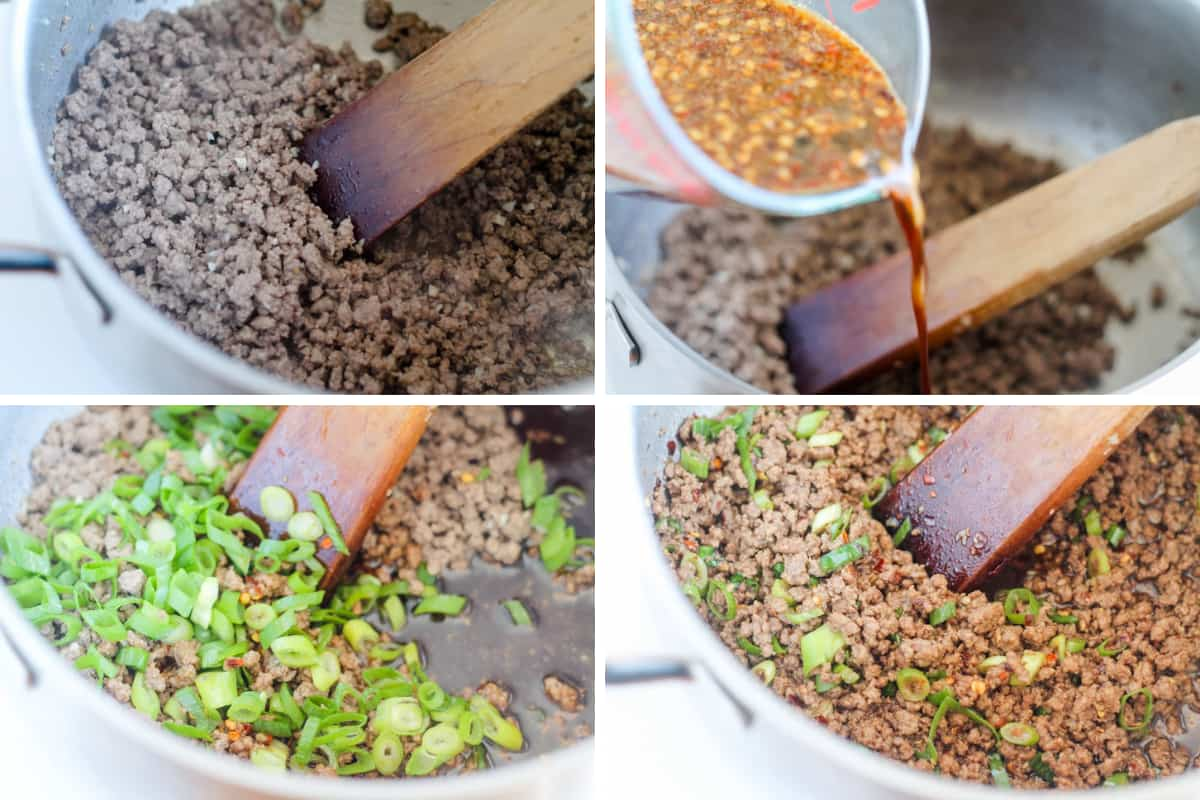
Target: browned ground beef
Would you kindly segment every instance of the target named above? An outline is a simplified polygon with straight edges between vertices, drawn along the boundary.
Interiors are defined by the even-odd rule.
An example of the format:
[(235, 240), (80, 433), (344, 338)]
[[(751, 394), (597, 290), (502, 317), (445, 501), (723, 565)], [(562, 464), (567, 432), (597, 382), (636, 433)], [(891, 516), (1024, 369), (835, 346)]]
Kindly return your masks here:
[[(432, 415), (426, 432), (363, 545), (362, 556), (343, 581), (354, 582), (359, 574), (372, 573), (384, 581), (402, 579), (417, 582), (417, 566), (424, 560), (433, 574), (466, 569), (475, 557), (508, 566), (520, 560), (522, 542), (539, 540), (521, 503), (514, 468), (522, 443), (499, 406), (441, 407)], [(114, 477), (141, 471), (130, 457), (105, 446), (115, 439), (123, 439), (136, 449), (161, 433), (145, 407), (97, 407), (52, 426), (34, 452), (30, 464), (35, 483), (17, 523), (29, 534), (44, 539), (49, 532), (41, 519), (58, 498), (89, 498), (111, 487)], [(146, 684), (165, 704), (175, 690), (194, 684), (198, 669), (197, 640), (171, 645), (151, 642), (130, 630), (124, 644), (150, 650), (151, 658), (145, 674)], [(243, 665), (253, 690), (270, 693), (286, 681), (298, 702), (317, 692), (306, 670), (289, 669), (268, 650), (261, 648), (246, 653)], [(222, 589), (248, 593), (253, 602), (267, 602), (292, 593), (283, 574), (239, 574), (223, 560), (217, 574)], [(85, 543), (108, 559), (128, 555), (132, 548), (112, 516), (105, 526), (90, 523), (79, 532)], [(339, 634), (328, 645), (339, 657), (343, 680), (359, 690), (365, 687), (362, 670), (379, 664), (354, 651)], [(268, 739), (244, 726), (233, 733), (223, 727), (214, 732), (214, 747), (245, 757)], [(62, 653), (73, 662), (94, 644), (106, 657), (115, 657), (120, 645), (103, 640), (86, 627)], [(577, 714), (558, 720), (565, 727), (553, 739), (563, 745), (591, 735), (590, 727)], [(446, 686), (447, 691), (481, 691), (503, 711), (510, 707), (509, 689), (486, 679), (475, 689)], [(140, 569), (126, 563), (117, 579), (122, 594), (139, 594), (147, 578)], [(105, 690), (119, 702), (129, 704), (132, 674), (126, 669), (104, 683)], [(565, 574), (555, 578), (561, 594), (592, 585)], [(475, 769), (469, 749), (439, 772)], [(439, 659), (465, 657), (461, 652), (426, 653), (435, 681)], [(522, 713), (533, 708), (537, 699), (527, 696), (525, 707), (510, 710), (528, 727), (536, 717)], [(167, 464), (173, 472), (188, 474), (174, 451)], [(306, 612), (300, 612), (298, 629), (315, 636)], [(231, 491), (245, 462), (232, 468), (225, 489)], [(492, 468), (485, 481), (477, 478), (483, 465)], [(327, 766), (315, 766), (314, 773), (334, 774)], [(405, 739), (406, 752), (417, 745), (411, 737)], [(107, 586), (98, 583), (100, 595), (107, 598)], [(508, 754), (495, 752), (496, 760), (508, 760)], [(591, 664), (591, 652), (580, 657)]]
[[(779, 328), (787, 305), (906, 246), (889, 203), (877, 203), (815, 218), (779, 222), (751, 210), (695, 209), (682, 213), (663, 233), (664, 259), (651, 284), (648, 302), (655, 314), (697, 352), (759, 388), (780, 394), (796, 391)], [(1118, 300), (1090, 269), (976, 329), (956, 338), (930, 354), (935, 391), (951, 394), (1002, 394), (1077, 392), (1092, 388), (1113, 363), (1114, 348), (1102, 338), (1106, 324), (1122, 311)], [(930, 235), (1054, 176), (1061, 168), (1055, 163), (1028, 156), (1010, 146), (981, 142), (965, 129), (926, 128), (918, 152)], [(916, 366), (904, 366), (849, 388), (848, 392), (909, 394), (917, 392)]]
[[(1162, 409), (1153, 414), (1080, 491), (1099, 508), (1104, 528), (1122, 522), (1130, 534), (1111, 554), (1112, 573), (1089, 581), (1085, 562), (1089, 546), (1073, 513), (1077, 497), (1039, 532), (1021, 567), (1029, 569), (1023, 583), (1045, 602), (1041, 617), (1028, 627), (1008, 624), (1001, 605), (979, 591), (959, 596), (948, 590), (944, 576), (927, 574), (859, 504), (873, 478), (886, 472), (931, 425), (952, 430), (967, 412), (960, 408), (854, 407), (833, 409), (822, 430), (841, 430), (846, 436), (837, 447), (810, 448), (790, 431), (807, 408), (762, 409), (751, 431), (763, 434), (754, 466), (775, 507), (765, 512), (749, 498), (730, 428), (713, 444), (695, 439), (690, 418), (678, 431), (682, 444), (722, 463), (704, 482), (669, 460), (651, 500), (666, 554), (685, 580), (684, 554), (706, 545), (716, 548), (708, 574), (723, 581), (745, 576), (736, 589), (736, 618), (726, 623), (705, 607), (700, 610), (716, 633), (747, 666), (759, 662), (736, 643), (743, 636), (769, 655), (775, 636), (787, 652), (778, 657), (774, 691), (839, 734), (926, 771), (932, 764), (913, 755), (923, 748), (935, 707), (884, 695), (899, 668), (946, 671), (933, 689), (948, 688), (996, 725), (1024, 721), (1040, 731), (1040, 748), (1060, 787), (1091, 787), (1122, 770), (1137, 781), (1182, 772), (1196, 755), (1171, 740), (1200, 709), (1196, 673), (1200, 663), (1200, 521), (1195, 504), (1200, 477), (1200, 422), (1194, 409)], [(939, 769), (946, 775), (987, 783), (987, 755), (998, 748), (1016, 787), (1045, 787), (1029, 770), (1034, 749), (994, 743), (990, 732), (954, 713), (938, 729)], [(859, 683), (820, 694), (801, 673), (800, 636), (824, 623), (845, 635), (849, 648), (839, 657), (864, 676)], [(835, 501), (855, 510), (849, 537), (870, 536), (872, 553), (822, 580), (816, 561), (843, 541), (807, 533), (814, 513)], [(1085, 638), (1087, 650), (1043, 667), (1029, 688), (1010, 687), (1024, 650), (1051, 652), (1050, 640), (1058, 633)], [(1121, 730), (1116, 721), (1121, 695), (1144, 687), (1153, 691), (1156, 720), (1144, 738)], [(797, 627), (781, 619), (789, 603), (770, 593), (777, 569), (798, 609), (820, 609), (824, 617)], [(951, 599), (957, 601), (957, 615), (936, 629), (927, 622), (929, 612)], [(1101, 657), (1095, 647), (1110, 637), (1129, 646), (1114, 658)], [(1060, 607), (1079, 616), (1078, 625), (1053, 624), (1044, 615)], [(1007, 663), (981, 675), (976, 667), (986, 656), (1007, 655)], [(818, 675), (831, 679), (828, 665)]]
[[(298, 383), (339, 392), (392, 393), (524, 393), (592, 374), (594, 214), (594, 108), (574, 91), (395, 227), (371, 256), (364, 255), (348, 220), (332, 222), (308, 195), (317, 173), (296, 157), (301, 137), (367, 91), (384, 73), (380, 62), (361, 63), (347, 47), (335, 52), (299, 37), (285, 41), (275, 29), (271, 4), (252, 0), (223, 0), (172, 14), (153, 10), (142, 22), (118, 21), (104, 34), (79, 71), (77, 88), (63, 100), (53, 141), (53, 164), (62, 192), (94, 245), (136, 292), (183, 327), (234, 357)], [(406, 62), (447, 33), (408, 14), (396, 14), (376, 47)], [(294, 29), (304, 22), (299, 4), (290, 4), (287, 18)]]

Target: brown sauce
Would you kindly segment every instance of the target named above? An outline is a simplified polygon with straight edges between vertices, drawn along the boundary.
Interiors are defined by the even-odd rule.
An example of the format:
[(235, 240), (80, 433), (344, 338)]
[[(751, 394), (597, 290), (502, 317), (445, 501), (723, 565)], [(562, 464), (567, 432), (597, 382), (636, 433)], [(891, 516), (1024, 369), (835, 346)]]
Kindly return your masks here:
[[(908, 115), (882, 69), (859, 45), (820, 15), (778, 0), (633, 0), (639, 38), (649, 70), (667, 106), (693, 142), (724, 169), (763, 189), (790, 194), (825, 192), (847, 188), (896, 171), (901, 160)], [(924, 253), (922, 205), (915, 175), (889, 194), (910, 249), (912, 261), (912, 305), (917, 328), (921, 370), (921, 392), (931, 393), (925, 296), (927, 269)]]

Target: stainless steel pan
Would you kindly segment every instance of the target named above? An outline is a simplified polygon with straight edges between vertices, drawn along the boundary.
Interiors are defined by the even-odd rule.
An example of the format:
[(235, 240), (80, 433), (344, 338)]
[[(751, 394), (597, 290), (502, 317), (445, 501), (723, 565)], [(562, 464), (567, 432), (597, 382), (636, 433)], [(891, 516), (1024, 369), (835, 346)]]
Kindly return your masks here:
[[(750, 794), (767, 794), (794, 785), (804, 797), (849, 797), (858, 800), (995, 800), (1013, 796), (1014, 790), (961, 782), (912, 769), (832, 733), (775, 694), (735, 658), (686, 599), (663, 555), (646, 503), (668, 453), (667, 445), (689, 413), (716, 414), (721, 407), (638, 407), (615, 415), (605, 424), (621, 433), (612, 469), (605, 470), (612, 479), (613, 504), (622, 511), (615, 523), (623, 563), (636, 571), (649, 596), (662, 638), (662, 655), (652, 660), (608, 664), (609, 691), (620, 691), (619, 684), (661, 679), (692, 679), (696, 708), (714, 708), (712, 715), (741, 720), (741, 730), (721, 729), (720, 737), (730, 747), (708, 769), (734, 768)], [(1200, 797), (1200, 771), (1192, 770), (1182, 776), (1123, 787), (1120, 796), (1141, 800), (1182, 800)], [(621, 754), (618, 740), (608, 745), (615, 759), (653, 758), (654, 753)], [(1018, 796), (1048, 796), (1048, 792), (1017, 792)], [(735, 715), (720, 705), (731, 702)]]
[[(1200, 0), (1004, 0), (928, 0), (933, 65), (927, 119), (944, 124), (967, 123), (986, 138), (1011, 141), (1032, 153), (1056, 157), (1068, 166), (1078, 165), (1172, 120), (1200, 113)], [(642, 196), (612, 192), (606, 198), (606, 259), (608, 368), (612, 388), (622, 392), (739, 393), (757, 390), (704, 358), (659, 323), (644, 302), (646, 286), (660, 260), (659, 232), (683, 207)], [(1200, 212), (1194, 211), (1149, 238), (1149, 250), (1135, 269), (1111, 260), (1100, 265), (1100, 277), (1127, 303), (1137, 300), (1141, 313), (1132, 325), (1112, 324), (1106, 336), (1117, 348), (1117, 363), (1097, 390), (1118, 391), (1161, 377), (1169, 367), (1200, 374), (1200, 345), (1192, 344), (1191, 322), (1177, 310), (1200, 299)], [(1148, 313), (1148, 297), (1153, 283), (1162, 283), (1169, 296), (1168, 311)]]
[[(381, 800), (448, 800), (589, 798), (593, 751), (591, 739), (557, 750), (528, 724), (532, 745), (546, 751), (481, 773), (424, 780), (356, 780), (268, 774), (244, 761), (207, 750), (165, 732), (128, 709), (122, 709), (75, 670), (26, 620), (6, 589), (0, 587), (0, 679), (10, 686), (23, 685), (15, 707), (6, 709), (6, 719), (19, 721), (25, 736), (49, 743), (102, 783), (109, 797), (166, 797), (201, 800), (210, 798)], [(469, 593), (480, 608), (469, 626), (454, 626), (455, 632), (436, 632), (434, 622), (410, 633), (425, 644), (436, 636), (464, 636), (475, 649), (473, 658), (446, 664), (446, 686), (466, 685), (480, 679), (480, 670), (470, 670), (471, 663), (516, 661), (518, 656), (501, 649), (501, 627), (510, 627), (498, 614), (490, 621), (487, 601), (515, 595), (534, 598), (534, 608), (546, 608), (554, 586), (533, 570), (472, 570)], [(11, 524), (31, 486), (30, 455), (49, 425), (80, 410), (68, 407), (0, 407), (0, 526)], [(546, 459), (550, 485), (560, 480), (583, 487), (592, 497), (594, 422), (591, 408), (569, 410), (541, 407), (527, 410), (522, 428), (547, 431), (562, 438), (535, 446), (535, 455)], [(556, 603), (550, 623), (560, 631), (563, 642), (545, 642), (519, 656), (534, 682), (515, 688), (522, 703), (538, 700), (533, 693), (540, 690), (540, 660), (561, 664), (564, 657), (554, 645), (565, 643), (584, 648), (568, 676), (583, 686), (590, 701), (586, 721), (594, 723), (593, 658), (592, 596), (586, 592), (574, 602)], [(591, 502), (573, 517), (580, 536), (591, 536)]]
[[(89, 242), (59, 192), (46, 157), (58, 106), (72, 87), (76, 71), (107, 26), (118, 19), (140, 19), (153, 9), (172, 10), (194, 4), (193, 0), (16, 0), (6, 64), (0, 64), (0, 78), (13, 84), (14, 108), (0, 110), (0, 124), (16, 124), (21, 145), (18, 157), (26, 170), (28, 187), (5, 187), (5, 191), (28, 190), (39, 213), (40, 231), (7, 231), (0, 220), (0, 276), (6, 268), (57, 273), (76, 324), (80, 326), (96, 356), (116, 373), (130, 391), (169, 393), (256, 393), (279, 394), (312, 391), (240, 362), (182, 329), (125, 285)], [(348, 40), (364, 58), (380, 57), (369, 49), (376, 33), (363, 26), (362, 0), (329, 0), (305, 31), (321, 42), (337, 44)], [(402, 6), (451, 29), (486, 8), (490, 0), (412, 0)], [(580, 381), (554, 390), (563, 392), (590, 392), (592, 381)]]

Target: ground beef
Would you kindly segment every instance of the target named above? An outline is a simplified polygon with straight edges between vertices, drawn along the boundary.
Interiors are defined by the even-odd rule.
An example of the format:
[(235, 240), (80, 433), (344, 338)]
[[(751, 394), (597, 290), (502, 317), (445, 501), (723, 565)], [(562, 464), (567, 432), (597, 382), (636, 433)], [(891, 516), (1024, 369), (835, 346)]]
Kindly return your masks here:
[(366, 0), (364, 12), (364, 23), (370, 28), (378, 30), (386, 28), (393, 14), (390, 0)]
[[(766, 510), (750, 499), (729, 428), (713, 443), (697, 439), (689, 419), (679, 429), (679, 441), (715, 465), (704, 482), (669, 460), (651, 499), (666, 554), (684, 580), (690, 571), (682, 556), (711, 547), (708, 575), (733, 587), (738, 610), (727, 622), (702, 603), (700, 612), (730, 649), (748, 666), (758, 662), (739, 641), (772, 654), (779, 643), (773, 690), (839, 734), (925, 771), (933, 765), (913, 755), (924, 748), (934, 706), (886, 696), (899, 668), (945, 671), (933, 689), (948, 688), (998, 726), (1011, 720), (1033, 725), (1040, 733), (1039, 749), (1061, 788), (1093, 786), (1122, 770), (1137, 780), (1178, 773), (1195, 757), (1178, 737), (1200, 709), (1196, 672), (1200, 664), (1200, 544), (1200, 519), (1194, 502), (1200, 479), (1200, 420), (1194, 410), (1162, 409), (1153, 414), (1038, 534), (1018, 565), (1017, 579), (1044, 601), (1043, 614), (1031, 626), (1010, 625), (993, 593), (951, 593), (943, 575), (930, 575), (859, 505), (872, 480), (904, 456), (907, 447), (933, 425), (951, 431), (967, 412), (960, 408), (853, 407), (833, 409), (822, 430), (841, 430), (846, 437), (834, 448), (810, 448), (790, 432), (805, 408), (765, 408), (756, 415), (750, 435), (761, 434), (754, 465), (774, 508)], [(956, 713), (944, 720), (937, 735), (941, 773), (974, 781), (990, 781), (986, 755), (998, 748), (1016, 787), (1045, 787), (1028, 766), (1034, 749), (995, 742), (987, 730)], [(812, 677), (802, 676), (800, 637), (823, 623), (844, 634), (849, 645), (838, 658), (862, 676), (858, 683), (818, 693)], [(816, 511), (834, 502), (855, 510), (848, 537), (869, 536), (873, 551), (859, 561), (822, 578), (816, 561), (845, 539), (806, 533)], [(1103, 528), (1123, 523), (1130, 535), (1110, 552), (1112, 573), (1089, 581), (1086, 563), (1089, 547), (1074, 509), (1083, 497), (1100, 510)], [(1019, 660), (1023, 650), (1055, 651), (1049, 642), (1058, 633), (1087, 640), (1085, 651), (1049, 661), (1027, 688), (1011, 687), (1010, 679), (1027, 675)], [(1153, 690), (1156, 720), (1143, 738), (1122, 730), (1115, 721), (1122, 695), (1144, 687)], [(938, 628), (928, 624), (929, 612), (952, 599), (958, 604), (955, 616)], [(821, 618), (796, 626), (781, 616), (791, 610), (820, 610)], [(1127, 645), (1116, 657), (1100, 657), (1095, 648), (1107, 639)], [(1006, 664), (979, 673), (976, 665), (989, 655), (1007, 655)], [(1069, 609), (1079, 624), (1053, 624), (1044, 614)], [(787, 599), (771, 594), (776, 575), (782, 576)], [(834, 675), (826, 665), (814, 676), (831, 681)]]
[(582, 706), (583, 699), (581, 690), (569, 683), (556, 676), (551, 675), (545, 677), (543, 681), (545, 696), (564, 711), (570, 713), (578, 712)]
[[(379, 62), (360, 63), (347, 46), (336, 53), (299, 36), (284, 42), (274, 25), (270, 3), (223, 0), (174, 13), (151, 11), (143, 22), (118, 21), (106, 31), (78, 72), (78, 87), (63, 100), (53, 138), (53, 163), (61, 190), (95, 246), (134, 290), (184, 328), (241, 360), (296, 382), (337, 392), (521, 393), (592, 374), (594, 215), (594, 108), (574, 91), (397, 226), (369, 256), (363, 254), (348, 220), (335, 224), (309, 197), (316, 170), (296, 158), (301, 137), (368, 90), (384, 72)], [(406, 61), (446, 34), (409, 14), (396, 14), (379, 45)], [(303, 22), (299, 4), (291, 4), (291, 26)]]
[(434, 415), (394, 490), (387, 500), (363, 549), (364, 564), (375, 566), (376, 575), (384, 580), (410, 576), (422, 559), (435, 575), (449, 569), (466, 569), (472, 556), (478, 554), (496, 563), (515, 564), (521, 556), (523, 542), (535, 534), (530, 523), (531, 513), (524, 508), (514, 475), (521, 444), (516, 432), (508, 425), (502, 407), (473, 406), (446, 410)]
[[(796, 392), (780, 328), (787, 305), (880, 259), (905, 248), (903, 235), (889, 204), (877, 203), (819, 217), (781, 222), (752, 211), (731, 209), (691, 209), (681, 214), (663, 231), (664, 258), (650, 285), (648, 303), (656, 315), (697, 352), (759, 388), (776, 393)], [(1093, 388), (1113, 363), (1114, 351), (1103, 335), (1106, 324), (1122, 311), (1119, 302), (1090, 269), (931, 352), (934, 390), (950, 394), (1002, 394), (1078, 392)], [(1060, 173), (1058, 164), (1026, 155), (1010, 146), (982, 142), (967, 129), (926, 128), (918, 152), (930, 235)], [(852, 393), (912, 394), (917, 391), (916, 365), (905, 365), (847, 389)]]
[[(389, 581), (399, 577), (416, 581), (416, 566), (426, 559), (432, 572), (467, 569), (475, 556), (510, 565), (519, 559), (526, 536), (537, 539), (521, 502), (514, 469), (522, 442), (500, 407), (472, 406), (459, 408), (441, 407), (432, 415), (424, 435), (365, 542), (362, 556), (345, 580), (350, 582), (367, 572)], [(161, 433), (145, 407), (98, 407), (52, 425), (30, 458), (34, 485), (16, 522), (28, 533), (44, 539), (49, 532), (42, 520), (57, 499), (92, 497), (109, 488), (115, 476), (141, 471), (126, 449), (108, 446), (121, 439), (134, 451)], [(165, 703), (176, 690), (194, 685), (199, 667), (198, 640), (170, 644), (154, 643), (130, 630), (122, 644), (150, 651), (144, 682)], [(307, 671), (287, 667), (268, 650), (250, 649), (240, 663), (253, 691), (271, 692), (288, 683), (297, 702), (318, 693)], [(244, 602), (268, 602), (293, 593), (283, 574), (253, 573), (244, 578), (222, 559), (215, 573), (221, 588), (247, 594)], [(358, 689), (364, 689), (363, 669), (380, 664), (354, 651), (340, 634), (332, 636), (327, 647), (338, 655), (342, 681)], [(228, 722), (214, 733), (213, 748), (246, 757), (267, 739), (255, 735), (249, 726)], [(103, 528), (93, 524), (80, 531), (86, 543), (107, 558), (130, 554), (131, 548), (115, 520)], [(85, 627), (62, 654), (73, 662), (94, 646), (109, 659), (115, 658), (120, 645), (103, 640)], [(497, 682), (487, 681), (472, 690), (489, 699), (502, 712), (513, 713), (511, 693)], [(106, 692), (128, 705), (133, 673), (123, 668), (117, 676), (104, 682)], [(139, 590), (147, 578), (141, 570), (129, 569), (119, 575), (118, 584), (124, 591)], [(440, 769), (441, 773), (462, 772), (476, 768), (470, 750)], [(316, 637), (308, 611), (297, 613), (297, 628)], [(53, 621), (42, 627), (42, 634), (58, 638), (64, 631)], [(110, 598), (107, 582), (94, 585), (97, 601)], [(241, 470), (230, 470), (226, 492), (235, 484)], [(488, 756), (502, 763), (514, 756), (497, 751)], [(571, 733), (555, 740), (565, 744), (582, 737)], [(333, 775), (333, 771), (314, 765), (313, 772)], [(416, 740), (405, 739), (406, 752), (416, 747)], [(482, 468), (489, 467), (492, 475), (480, 478)], [(529, 677), (535, 687), (541, 669)]]

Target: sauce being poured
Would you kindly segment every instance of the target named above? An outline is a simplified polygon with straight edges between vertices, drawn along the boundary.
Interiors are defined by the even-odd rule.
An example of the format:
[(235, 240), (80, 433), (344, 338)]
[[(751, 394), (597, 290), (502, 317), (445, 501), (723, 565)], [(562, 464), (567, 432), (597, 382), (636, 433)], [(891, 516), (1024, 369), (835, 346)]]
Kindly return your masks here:
[(779, 0), (633, 0), (640, 43), (651, 74), (666, 104), (691, 140), (721, 167), (758, 187), (785, 194), (812, 194), (848, 188), (882, 175), (897, 178), (890, 196), (912, 256), (912, 305), (918, 331), (922, 392), (931, 392), (925, 300), (927, 272), (922, 231), (924, 214), (915, 173), (907, 179), (899, 175), (908, 115), (882, 69), (858, 44), (820, 15)]

